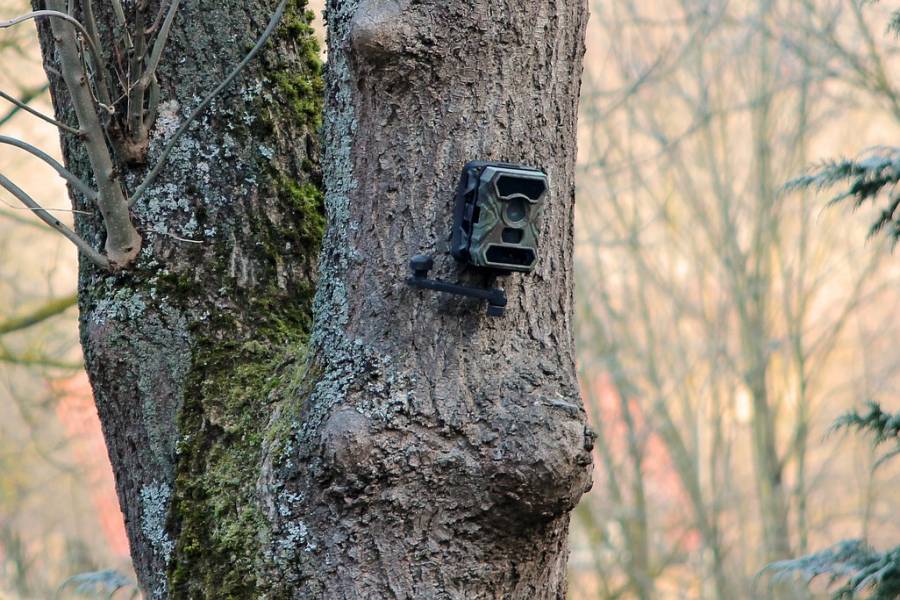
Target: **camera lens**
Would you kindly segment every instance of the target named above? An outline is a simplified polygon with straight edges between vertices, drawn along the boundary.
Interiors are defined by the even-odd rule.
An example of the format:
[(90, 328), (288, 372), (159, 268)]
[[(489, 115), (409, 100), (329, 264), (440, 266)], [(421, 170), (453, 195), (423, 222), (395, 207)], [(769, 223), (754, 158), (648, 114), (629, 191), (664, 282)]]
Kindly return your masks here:
[(508, 201), (506, 212), (507, 219), (511, 222), (517, 222), (525, 219), (527, 212), (524, 198), (515, 198)]

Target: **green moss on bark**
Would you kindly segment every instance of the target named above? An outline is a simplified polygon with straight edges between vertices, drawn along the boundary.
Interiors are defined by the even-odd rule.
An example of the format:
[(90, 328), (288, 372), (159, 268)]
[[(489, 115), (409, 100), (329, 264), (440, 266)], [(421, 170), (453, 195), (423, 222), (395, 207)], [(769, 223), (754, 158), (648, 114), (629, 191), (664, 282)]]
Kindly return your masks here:
[(314, 18), (313, 12), (306, 10), (306, 0), (293, 0), (289, 3), (281, 25), (275, 36), (275, 42), (292, 48), (292, 59), (289, 63), (281, 57), (275, 57), (267, 67), (267, 71), (275, 89), (278, 102), (289, 111), (295, 121), (303, 124), (312, 130), (317, 130), (321, 124), (324, 96), (323, 67), (319, 43), (310, 24)]
[[(256, 488), (261, 460), (261, 449), (272, 407), (288, 387), (297, 365), (305, 360), (306, 342), (311, 325), (312, 285), (291, 288), (289, 294), (274, 284), (244, 293), (231, 289), (235, 305), (212, 311), (204, 321), (195, 325), (195, 347), (179, 424), (181, 436), (177, 449), (178, 460), (172, 516), (177, 543), (169, 581), (172, 598), (258, 598), (256, 575), (260, 566), (260, 546), (268, 527), (259, 508)], [(259, 262), (270, 265), (272, 271), (263, 278), (275, 281), (276, 264), (283, 259), (283, 247), (274, 243), (287, 233), (274, 227), (260, 238), (269, 242), (258, 244)], [(319, 228), (297, 238), (312, 246)], [(179, 279), (175, 284), (180, 287), (191, 283)], [(310, 220), (315, 221), (321, 216), (312, 214)], [(275, 194), (278, 182), (271, 181)]]
[(314, 14), (306, 8), (306, 0), (293, 0), (290, 4), (279, 34), (293, 41), (298, 47), (298, 53), (303, 63), (304, 68), (299, 70), (293, 69), (273, 72), (273, 77), (279, 91), (296, 117), (313, 129), (320, 128), (324, 98), (324, 85), (322, 74), (321, 49), (310, 24), (314, 18)]
[[(264, 442), (280, 435), (282, 427), (268, 428), (275, 404), (288, 404), (293, 415), (298, 373), (302, 373), (311, 318), (315, 264), (326, 224), (317, 155), (323, 91), (321, 59), (304, 0), (292, 0), (272, 43), (278, 48), (260, 59), (272, 92), (253, 99), (255, 120), (244, 133), (232, 131), (249, 144), (260, 144), (256, 197), (241, 200), (250, 207), (234, 236), (253, 236), (239, 243), (244, 250), (252, 247), (253, 283), (238, 284), (228, 272), (234, 245), (218, 235), (213, 259), (220, 265), (221, 299), (206, 308), (205, 318), (193, 325), (194, 351), (179, 423), (180, 436), (170, 527), (175, 534), (175, 549), (170, 567), (169, 592), (173, 598), (255, 598), (265, 595), (256, 578), (262, 567), (262, 545), (268, 534), (268, 525), (258, 502), (257, 486)], [(160, 280), (170, 294), (191, 301), (191, 275), (170, 274)], [(302, 152), (292, 151), (291, 145), (300, 145)]]
[(279, 193), (284, 196), (283, 200), (295, 209), (298, 213), (306, 215), (297, 231), (285, 231), (285, 238), (289, 241), (296, 236), (296, 243), (301, 244), (304, 248), (317, 250), (324, 234), (326, 224), (322, 191), (315, 185), (311, 183), (299, 184), (291, 179), (281, 175), (277, 182)]
[(259, 548), (267, 527), (257, 502), (256, 487), (264, 426), (268, 416), (266, 406), (275, 401), (287, 365), (303, 358), (304, 346), (302, 338), (294, 346), (272, 347), (262, 342), (248, 342), (237, 348), (227, 344), (200, 351), (195, 358), (194, 377), (188, 388), (201, 397), (201, 401), (187, 403), (181, 419), (182, 430), (193, 432), (184, 437), (178, 449), (182, 457), (176, 481), (177, 514), (180, 524), (176, 559), (171, 577), (171, 587), (174, 597), (207, 598), (258, 598), (256, 574), (259, 570)]
[(205, 336), (197, 339), (178, 429), (183, 433), (177, 448), (178, 462), (172, 513), (177, 539), (169, 588), (175, 598), (258, 598), (256, 575), (260, 566), (260, 545), (268, 529), (259, 507), (256, 488), (261, 460), (261, 450), (271, 409), (289, 386), (298, 364), (305, 360), (306, 342), (311, 321), (310, 306), (313, 291), (311, 287), (289, 301), (281, 291), (265, 290), (246, 300), (248, 309), (238, 321), (230, 312), (211, 315)]

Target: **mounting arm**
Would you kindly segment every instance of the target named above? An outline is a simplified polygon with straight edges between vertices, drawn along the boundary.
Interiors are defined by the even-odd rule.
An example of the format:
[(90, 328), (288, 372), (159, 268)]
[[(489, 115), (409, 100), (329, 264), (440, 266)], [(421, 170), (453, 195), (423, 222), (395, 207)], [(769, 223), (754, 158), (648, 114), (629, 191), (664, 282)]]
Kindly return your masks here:
[(495, 317), (503, 316), (508, 301), (504, 291), (498, 288), (484, 289), (459, 285), (427, 278), (429, 271), (433, 268), (434, 262), (432, 257), (425, 255), (416, 255), (410, 261), (410, 267), (413, 275), (407, 279), (407, 284), (414, 288), (429, 289), (445, 293), (487, 300), (488, 304), (487, 315)]

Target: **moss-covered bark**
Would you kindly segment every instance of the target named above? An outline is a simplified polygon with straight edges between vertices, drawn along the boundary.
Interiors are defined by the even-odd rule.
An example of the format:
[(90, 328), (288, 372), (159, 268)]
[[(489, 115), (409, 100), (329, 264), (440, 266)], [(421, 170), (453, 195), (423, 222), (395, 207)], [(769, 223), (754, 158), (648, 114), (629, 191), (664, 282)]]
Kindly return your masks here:
[[(321, 60), (304, 0), (293, 0), (267, 48), (211, 106), (177, 146), (167, 168), (134, 209), (133, 217), (146, 241), (134, 268), (111, 276), (83, 263), (80, 280), (80, 307), (86, 362), (109, 446), (138, 575), (148, 598), (251, 598), (260, 595), (257, 580), (267, 528), (257, 501), (261, 441), (284, 379), (293, 364), (305, 360), (318, 252), (325, 225), (318, 154), (323, 90)], [(159, 73), (162, 92), (159, 118), (150, 136), (148, 166), (120, 165), (126, 186), (132, 190), (182, 119), (249, 49), (271, 15), (276, 2), (235, 2), (182, 2)], [(86, 179), (92, 178), (78, 141), (65, 137), (63, 143), (67, 164)], [(60, 119), (71, 119), (68, 95), (51, 73), (53, 97)], [(78, 231), (102, 248), (102, 222), (79, 217)], [(105, 45), (109, 46), (114, 21), (109, 7), (95, 4)], [(56, 65), (52, 39), (43, 31), (44, 55), (49, 67)], [(77, 208), (91, 210), (82, 197), (72, 197)], [(159, 2), (150, 2), (149, 11), (155, 15)]]
[[(318, 177), (315, 134), (321, 122), (322, 86), (319, 52), (303, 2), (295, 1), (290, 4), (274, 43), (290, 54), (269, 54), (261, 67), (265, 78), (262, 86), (275, 91), (250, 103), (260, 118), (253, 133), (264, 139), (277, 138), (282, 131), (304, 131), (307, 139), (286, 140), (309, 145), (298, 175), (262, 154), (259, 161), (260, 193), (273, 198), (280, 216), (277, 222), (269, 215), (246, 215), (243, 225), (256, 239), (253, 250), (262, 269), (257, 276), (260, 284), (242, 298), (229, 297), (245, 310), (236, 315), (233, 308), (211, 314), (208, 325), (196, 333), (191, 370), (186, 382), (185, 401), (179, 416), (178, 458), (170, 523), (176, 542), (169, 572), (171, 595), (180, 598), (256, 598), (267, 585), (258, 581), (267, 526), (258, 504), (256, 489), (260, 469), (262, 440), (270, 417), (270, 408), (285, 389), (282, 379), (289, 368), (305, 360), (307, 339), (311, 326), (312, 280), (298, 281), (289, 289), (278, 285), (287, 261), (309, 262), (317, 254), (324, 229), (324, 212)], [(225, 266), (230, 248), (224, 247), (214, 263)], [(260, 143), (252, 137), (243, 142)]]

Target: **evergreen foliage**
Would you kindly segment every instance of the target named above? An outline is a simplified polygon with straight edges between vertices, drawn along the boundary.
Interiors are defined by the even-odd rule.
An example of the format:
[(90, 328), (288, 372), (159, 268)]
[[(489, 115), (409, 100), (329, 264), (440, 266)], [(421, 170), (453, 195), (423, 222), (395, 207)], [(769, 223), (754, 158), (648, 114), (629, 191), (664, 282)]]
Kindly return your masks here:
[(814, 167), (810, 172), (787, 183), (784, 189), (788, 191), (806, 188), (821, 190), (831, 188), (843, 182), (849, 182), (847, 189), (833, 197), (829, 203), (830, 206), (850, 199), (855, 210), (868, 201), (874, 201), (884, 193), (888, 196), (888, 201), (869, 230), (870, 238), (885, 229), (895, 244), (900, 240), (900, 193), (894, 189), (900, 178), (900, 147), (876, 147), (868, 150), (855, 159), (827, 160)]
[[(833, 588), (833, 600), (848, 599), (864, 596), (873, 600), (897, 600), (900, 596), (900, 545), (884, 552), (877, 552), (862, 540), (844, 540), (829, 548), (804, 557), (772, 563), (765, 568), (777, 580), (799, 575), (808, 583), (821, 576), (827, 576), (829, 588)], [(828, 189), (845, 182), (849, 186), (830, 200), (829, 205), (851, 200), (854, 209), (885, 195), (888, 201), (870, 228), (869, 237), (885, 231), (896, 245), (900, 239), (900, 192), (896, 188), (900, 178), (900, 147), (881, 146), (869, 149), (856, 158), (826, 161), (812, 168), (810, 172), (787, 183), (784, 190), (809, 189)], [(833, 430), (854, 429), (872, 436), (874, 445), (895, 444), (875, 462), (874, 469), (900, 454), (900, 413), (894, 414), (884, 411), (878, 403), (868, 402), (866, 412), (851, 411), (835, 421)], [(900, 9), (891, 13), (887, 31), (900, 36)]]
[(900, 34), (900, 10), (896, 10), (892, 15), (888, 25), (888, 31), (895, 34)]
[(871, 600), (896, 600), (900, 595), (900, 546), (883, 553), (875, 551), (861, 540), (845, 540), (825, 550), (801, 558), (776, 562), (768, 566), (766, 570), (774, 572), (774, 580), (783, 580), (798, 574), (808, 583), (820, 576), (827, 576), (829, 587), (841, 581), (841, 586), (833, 591), (834, 600), (856, 598), (865, 594)]
[[(851, 599), (863, 596), (871, 600), (895, 600), (900, 597), (900, 545), (884, 552), (878, 552), (861, 540), (844, 540), (825, 550), (800, 558), (775, 562), (767, 566), (765, 570), (774, 574), (773, 579), (777, 581), (799, 575), (807, 583), (821, 576), (827, 576), (829, 588), (839, 584), (833, 591), (833, 600)], [(833, 430), (856, 429), (871, 435), (876, 446), (892, 442), (896, 445), (876, 462), (876, 468), (900, 453), (900, 413), (893, 414), (885, 411), (876, 402), (869, 402), (865, 412), (852, 411), (840, 417), (833, 426)]]
[[(888, 234), (895, 245), (900, 239), (900, 193), (895, 188), (900, 178), (900, 148), (882, 146), (869, 149), (856, 159), (844, 159), (824, 161), (812, 168), (810, 172), (787, 183), (784, 188), (787, 191), (808, 188), (820, 190), (831, 188), (843, 182), (849, 182), (849, 188), (833, 197), (829, 206), (847, 200), (852, 200), (854, 210), (869, 200), (874, 202), (882, 193), (887, 196), (888, 202), (870, 228), (869, 238), (884, 230)], [(887, 27), (889, 33), (900, 35), (900, 8), (892, 12)], [(879, 0), (864, 0), (864, 3), (874, 4)]]
[(868, 405), (868, 412), (861, 414), (855, 411), (845, 414), (836, 421), (833, 427), (834, 430), (854, 428), (872, 435), (876, 446), (894, 441), (895, 447), (888, 450), (886, 454), (879, 458), (875, 464), (876, 468), (888, 460), (900, 454), (900, 413), (894, 414), (883, 411), (879, 404), (870, 401)]

